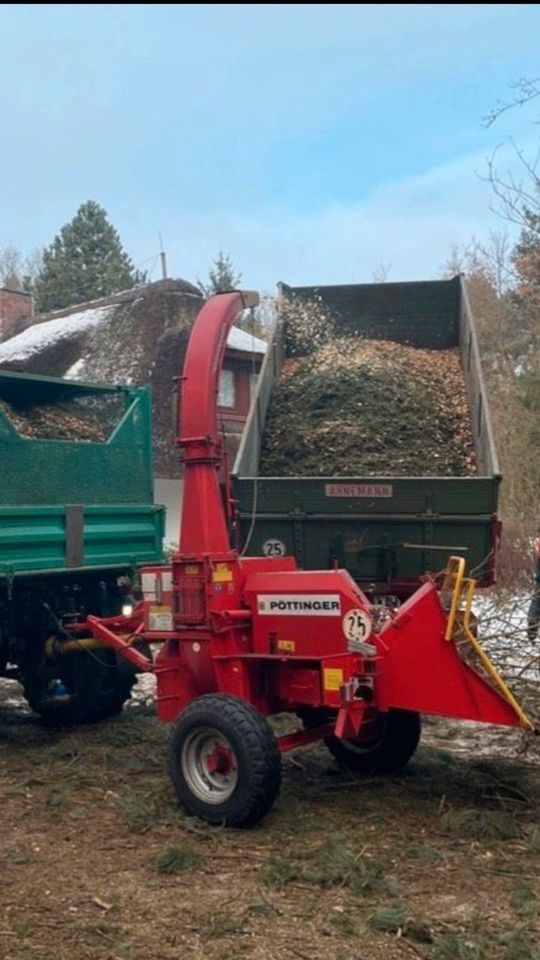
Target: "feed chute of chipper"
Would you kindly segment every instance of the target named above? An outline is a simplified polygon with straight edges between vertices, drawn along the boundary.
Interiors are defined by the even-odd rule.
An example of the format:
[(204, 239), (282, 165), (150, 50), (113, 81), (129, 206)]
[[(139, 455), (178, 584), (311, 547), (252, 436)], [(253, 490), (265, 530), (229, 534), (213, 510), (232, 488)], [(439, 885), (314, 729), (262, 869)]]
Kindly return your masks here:
[(484, 652), (475, 635), (472, 606), (475, 581), (465, 577), (465, 560), (454, 556), (449, 562), (440, 594), (433, 581), (428, 581), (401, 607), (393, 618), (385, 624), (378, 637), (381, 660), (381, 672), (377, 690), (378, 707), (385, 712), (396, 707), (437, 715), (533, 729), (534, 725), (521, 708), (502, 677)]
[[(512, 725), (532, 726), (479, 646), (470, 625), (473, 582), (464, 578), (464, 561), (452, 561), (441, 590), (430, 579), (381, 627), (368, 599), (345, 570), (300, 571), (293, 557), (242, 557), (230, 545), (234, 506), (230, 496), (223, 496), (224, 460), (217, 415), (217, 393), (227, 334), (238, 312), (257, 303), (256, 295), (234, 292), (213, 297), (199, 313), (190, 339), (181, 384), (179, 448), (183, 451), (184, 491), (179, 548), (170, 566), (149, 567), (142, 570), (143, 600), (129, 618), (87, 621), (95, 636), (144, 669), (154, 670), (157, 678), (157, 709), (160, 719), (174, 722), (169, 751), (169, 771), (179, 797), (190, 811), (213, 823), (242, 826), (258, 822), (270, 808), (280, 790), (280, 753), (323, 738), (334, 756), (355, 770), (395, 770), (411, 759), (420, 738), (420, 712)], [(266, 717), (287, 711), (301, 719), (303, 728), (276, 739)], [(154, 664), (133, 646), (138, 640), (162, 644)], [(460, 654), (459, 640), (465, 638), (476, 658), (474, 666)]]

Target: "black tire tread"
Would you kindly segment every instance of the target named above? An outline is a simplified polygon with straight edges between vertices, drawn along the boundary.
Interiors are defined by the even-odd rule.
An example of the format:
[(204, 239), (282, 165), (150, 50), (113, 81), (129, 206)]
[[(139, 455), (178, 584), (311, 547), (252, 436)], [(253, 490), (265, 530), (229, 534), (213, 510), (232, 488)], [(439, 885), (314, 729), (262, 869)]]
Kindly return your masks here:
[[(215, 824), (238, 827), (252, 826), (263, 818), (272, 806), (279, 793), (281, 784), (281, 758), (273, 732), (263, 715), (250, 704), (240, 698), (225, 694), (206, 694), (191, 702), (180, 715), (172, 731), (169, 746), (169, 773), (179, 798), (190, 811)], [(192, 794), (183, 778), (178, 758), (184, 737), (196, 719), (202, 725), (213, 725), (220, 730), (220, 721), (229, 724), (241, 743), (247, 756), (251, 781), (249, 791), (243, 802), (234, 808), (234, 795), (222, 806), (206, 805)], [(230, 739), (232, 730), (223, 729), (223, 733)], [(230, 813), (223, 810), (224, 806), (231, 806)]]
[(346, 741), (333, 737), (326, 738), (325, 742), (330, 752), (338, 762), (352, 771), (360, 773), (395, 773), (402, 769), (412, 757), (418, 745), (421, 734), (421, 718), (418, 712), (396, 709), (391, 709), (386, 716), (386, 724), (382, 741), (371, 752), (357, 753)]
[(118, 663), (115, 653), (111, 650), (97, 650), (90, 653), (71, 654), (75, 656), (84, 657), (84, 674), (80, 688), (70, 701), (49, 702), (44, 695), (43, 672), (43, 663), (35, 663), (22, 675), (22, 682), (24, 695), (31, 709), (47, 721), (62, 724), (79, 724), (99, 722), (121, 712), (123, 705), (130, 697), (132, 688), (136, 679), (136, 672), (124, 670)]

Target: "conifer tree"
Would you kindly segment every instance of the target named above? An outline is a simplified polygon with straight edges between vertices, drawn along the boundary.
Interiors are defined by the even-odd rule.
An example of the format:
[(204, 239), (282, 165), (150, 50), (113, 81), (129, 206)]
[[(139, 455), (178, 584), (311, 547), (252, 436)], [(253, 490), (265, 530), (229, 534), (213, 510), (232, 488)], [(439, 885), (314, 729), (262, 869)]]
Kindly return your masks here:
[(208, 283), (196, 281), (207, 299), (215, 294), (238, 288), (242, 278), (242, 274), (237, 274), (231, 259), (229, 255), (220, 250), (217, 257), (213, 260), (213, 267), (209, 270)]
[(99, 298), (134, 286), (144, 281), (144, 276), (138, 273), (123, 248), (118, 234), (109, 221), (105, 210), (94, 201), (88, 201), (80, 206), (71, 222), (63, 226), (50, 245), (43, 251), (43, 264), (35, 283), (36, 306), (40, 312), (48, 311)]

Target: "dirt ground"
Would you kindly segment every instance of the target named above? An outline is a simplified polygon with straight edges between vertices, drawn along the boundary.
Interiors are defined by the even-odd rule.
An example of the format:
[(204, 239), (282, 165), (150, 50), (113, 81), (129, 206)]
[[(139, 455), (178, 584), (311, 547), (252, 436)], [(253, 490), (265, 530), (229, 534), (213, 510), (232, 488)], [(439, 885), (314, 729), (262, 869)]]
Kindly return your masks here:
[(152, 705), (139, 700), (111, 722), (72, 730), (47, 727), (25, 709), (15, 683), (0, 681), (0, 904), (0, 957), (4, 960), (199, 960), (283, 960), (394, 960), (418, 957), (428, 960), (532, 960), (539, 957), (538, 882), (540, 771), (533, 755), (520, 753), (522, 738), (512, 731), (433, 721), (426, 722), (422, 744), (406, 772), (398, 777), (355, 780), (318, 745), (284, 757), (284, 787), (274, 810), (257, 830), (237, 831), (210, 828), (180, 810), (164, 771), (164, 753), (168, 730), (154, 718)]

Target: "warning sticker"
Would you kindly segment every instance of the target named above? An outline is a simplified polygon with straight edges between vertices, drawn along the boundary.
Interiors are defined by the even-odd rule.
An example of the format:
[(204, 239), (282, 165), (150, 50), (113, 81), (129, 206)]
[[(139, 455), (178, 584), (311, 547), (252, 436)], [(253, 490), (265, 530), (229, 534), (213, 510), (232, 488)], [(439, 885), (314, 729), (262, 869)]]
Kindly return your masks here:
[(259, 615), (330, 616), (341, 616), (341, 603), (339, 594), (323, 594), (301, 595), (296, 594), (270, 595), (259, 594), (257, 600), (257, 607)]
[(165, 592), (170, 592), (172, 589), (172, 573), (169, 569), (157, 572), (143, 572), (141, 577), (143, 594), (145, 600), (149, 601), (158, 599)]
[(294, 640), (278, 639), (277, 644), (277, 648), (278, 650), (287, 652), (294, 653), (296, 648), (296, 644)]
[(338, 668), (325, 668), (323, 672), (323, 681), (324, 689), (328, 691), (339, 691), (340, 687), (343, 682), (343, 670)]
[(151, 609), (149, 615), (149, 629), (156, 632), (167, 631), (173, 631), (173, 620), (171, 610), (158, 610), (156, 611)]
[(233, 579), (233, 572), (231, 567), (226, 562), (218, 562), (215, 566), (212, 572), (212, 581), (215, 583), (231, 582)]

